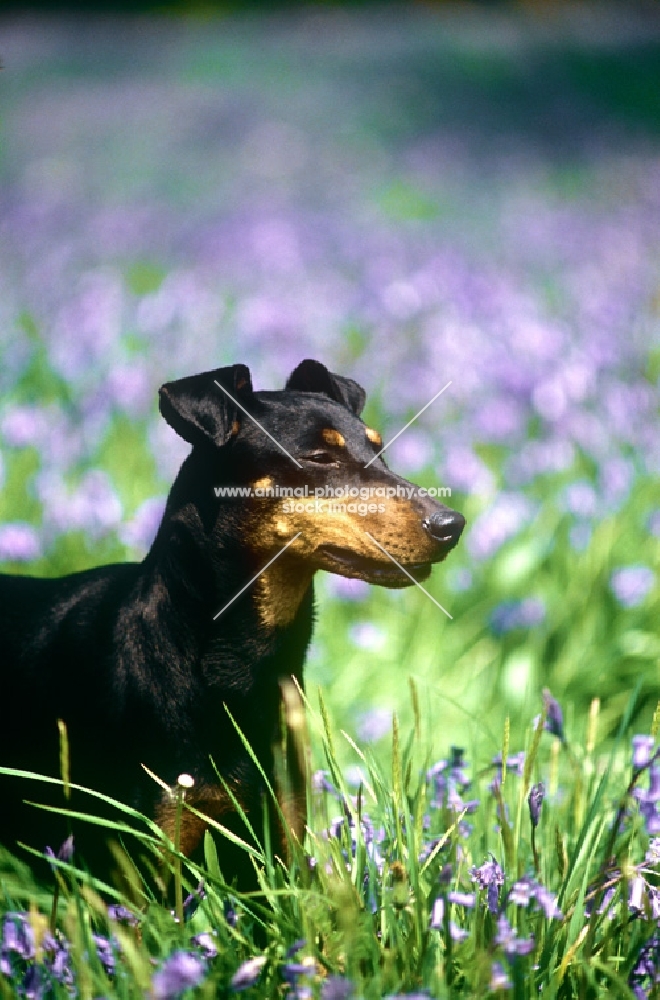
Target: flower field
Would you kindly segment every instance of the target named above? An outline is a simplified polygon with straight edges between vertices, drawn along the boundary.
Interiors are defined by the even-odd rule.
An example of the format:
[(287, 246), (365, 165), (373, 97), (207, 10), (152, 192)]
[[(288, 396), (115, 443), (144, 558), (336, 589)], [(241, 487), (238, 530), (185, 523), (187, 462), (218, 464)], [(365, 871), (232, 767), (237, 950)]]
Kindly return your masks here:
[(309, 841), (288, 872), (251, 840), (264, 894), (247, 900), (226, 889), (210, 842), (205, 872), (185, 870), (186, 912), (175, 913), (136, 890), (112, 908), (73, 871), (70, 846), (32, 873), (8, 855), (0, 868), (0, 997), (227, 995), (245, 989), (262, 996), (657, 997), (660, 961), (658, 704), (660, 699), (660, 21), (651, 8), (633, 3), (533, 6), (319, 8), (253, 15), (74, 20), (13, 17), (3, 21), (0, 186), (0, 561), (3, 571), (51, 575), (144, 556), (155, 534), (168, 488), (188, 449), (157, 413), (157, 389), (167, 380), (237, 362), (249, 364), (256, 389), (280, 388), (298, 361), (311, 356), (367, 389), (366, 420), (389, 441), (411, 420), (386, 454), (391, 468), (424, 487), (444, 488), (469, 522), (460, 543), (421, 590), (390, 591), (320, 573), (317, 623), (306, 672), (314, 770)]

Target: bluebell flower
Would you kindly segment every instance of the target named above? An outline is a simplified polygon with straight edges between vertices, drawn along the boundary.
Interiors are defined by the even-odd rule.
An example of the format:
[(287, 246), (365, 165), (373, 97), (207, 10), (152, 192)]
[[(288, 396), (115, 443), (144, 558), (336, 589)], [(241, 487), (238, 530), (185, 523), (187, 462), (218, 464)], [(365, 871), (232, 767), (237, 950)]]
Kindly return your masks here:
[(323, 983), (321, 989), (321, 1000), (350, 1000), (355, 991), (354, 983), (348, 979), (341, 976), (329, 976)]
[(5, 914), (3, 922), (2, 953), (14, 953), (24, 960), (32, 960), (35, 955), (35, 948), (34, 933), (26, 913), (9, 911)]
[(487, 891), (487, 905), (490, 912), (495, 913), (498, 911), (499, 891), (504, 882), (504, 874), (500, 866), (491, 854), (491, 858), (478, 867), (473, 866), (470, 870), (470, 874), (472, 881), (477, 883), (480, 889)]
[(163, 964), (152, 978), (152, 994), (155, 1000), (174, 1000), (186, 990), (198, 986), (205, 978), (207, 971), (206, 962), (198, 955), (188, 951), (179, 950), (174, 952)]
[[(57, 854), (47, 845), (44, 852), (49, 862), (54, 859), (69, 863), (71, 862), (74, 852), (74, 837), (71, 835), (61, 844)], [(57, 868), (57, 865), (50, 864), (54, 872)]]
[(240, 992), (255, 985), (259, 979), (262, 970), (267, 960), (267, 956), (264, 955), (251, 958), (242, 963), (232, 978), (231, 983), (231, 987), (234, 992)]
[(639, 809), (644, 821), (647, 831), (652, 837), (660, 834), (660, 758), (656, 755), (651, 761), (648, 767), (649, 783), (647, 790), (637, 785), (633, 790), (633, 797), (639, 802)]
[(343, 577), (335, 574), (330, 574), (325, 582), (330, 595), (339, 599), (358, 602), (364, 600), (369, 594), (370, 590), (369, 586), (365, 581)]
[(43, 959), (44, 967), (56, 981), (68, 987), (72, 987), (74, 982), (73, 971), (71, 967), (70, 945), (57, 931), (55, 935), (47, 933), (42, 941)]
[(330, 780), (329, 772), (324, 770), (317, 770), (312, 776), (312, 788), (314, 792), (330, 794), (338, 800), (341, 800), (342, 796), (335, 787)]
[(539, 624), (544, 620), (546, 613), (545, 604), (539, 598), (529, 597), (519, 601), (506, 601), (499, 604), (493, 609), (489, 617), (489, 621), (492, 632), (497, 636), (503, 635), (515, 629), (531, 628)]
[(214, 938), (214, 932), (202, 932), (192, 937), (191, 942), (195, 947), (199, 948), (204, 958), (208, 960), (216, 957), (218, 953), (217, 947)]
[(561, 919), (562, 914), (557, 905), (555, 894), (533, 878), (523, 877), (513, 884), (508, 894), (507, 901), (513, 903), (522, 908), (526, 908), (531, 902), (535, 902), (544, 913), (547, 919)]
[(645, 862), (650, 865), (656, 867), (660, 867), (660, 837), (655, 837), (650, 840), (645, 856)]
[(641, 948), (628, 977), (628, 984), (638, 1000), (649, 1000), (657, 995), (657, 990), (660, 985), (660, 929), (656, 928), (651, 936)]
[(531, 823), (535, 829), (538, 825), (540, 818), (541, 809), (545, 794), (545, 789), (543, 783), (541, 782), (531, 787), (528, 797), (528, 803)]
[(194, 891), (187, 896), (183, 903), (183, 910), (184, 920), (189, 920), (197, 910), (201, 901), (205, 898), (206, 894), (203, 879)]
[(377, 625), (369, 621), (365, 621), (351, 625), (348, 631), (349, 640), (358, 648), (370, 651), (378, 651), (383, 647), (387, 639), (385, 631)]
[(452, 890), (446, 895), (449, 902), (463, 907), (470, 908), (474, 907), (476, 900), (475, 894)]
[[(444, 925), (445, 905), (445, 898), (439, 895), (434, 902), (431, 911), (429, 926), (431, 929), (442, 930)], [(469, 936), (467, 931), (457, 925), (454, 921), (450, 920), (449, 925), (449, 931), (451, 939), (457, 943), (464, 940)]]
[(231, 927), (237, 927), (239, 918), (236, 903), (228, 898), (223, 901), (223, 910), (226, 923)]
[(647, 735), (634, 735), (632, 738), (633, 751), (632, 756), (632, 764), (634, 769), (639, 769), (647, 766), (650, 762), (652, 758), (655, 742), (654, 737)]
[(431, 996), (430, 992), (425, 990), (420, 990), (420, 991), (408, 993), (390, 994), (385, 996), (384, 1000), (430, 1000)]
[(22, 982), (18, 990), (19, 996), (25, 1000), (43, 1000), (47, 992), (47, 987), (46, 978), (43, 967), (35, 963), (31, 963), (25, 971)]
[(496, 992), (511, 989), (513, 985), (507, 971), (504, 968), (500, 962), (494, 961), (491, 968), (490, 990)]
[[(518, 777), (522, 777), (524, 773), (525, 757), (525, 751), (519, 751), (518, 753), (508, 756), (505, 764), (506, 770), (514, 772)], [(502, 755), (500, 751), (496, 756), (492, 758), (492, 766), (501, 769), (502, 765)]]
[(625, 608), (637, 607), (642, 603), (653, 588), (656, 581), (655, 574), (650, 567), (640, 564), (619, 568), (610, 575), (610, 588), (619, 604)]
[(115, 952), (117, 947), (117, 943), (113, 938), (112, 940), (101, 935), (93, 934), (92, 937), (96, 950), (97, 955), (107, 975), (113, 975), (116, 968), (116, 961)]
[(470, 780), (467, 774), (464, 749), (460, 747), (451, 747), (449, 760), (438, 760), (426, 773), (427, 782), (432, 785), (433, 795), (431, 802), (432, 808), (443, 809), (447, 804), (455, 811), (462, 811), (464, 807), (461, 796), (464, 791), (470, 786)]
[(36, 560), (41, 554), (41, 546), (38, 534), (34, 527), (27, 523), (17, 521), (0, 524), (0, 562), (28, 562)]
[(375, 742), (391, 732), (393, 714), (391, 709), (387, 708), (375, 708), (360, 715), (357, 724), (357, 731), (360, 740), (364, 742)]
[(563, 713), (560, 704), (552, 695), (548, 688), (544, 688), (542, 694), (543, 699), (546, 710), (546, 714), (545, 729), (553, 735), (557, 736), (563, 743), (565, 738), (563, 728)]
[(121, 904), (109, 904), (107, 908), (108, 918), (116, 922), (127, 926), (136, 927), (140, 923), (139, 918), (130, 910)]
[(506, 916), (502, 913), (497, 920), (497, 930), (495, 938), (495, 943), (503, 949), (507, 957), (513, 957), (517, 955), (527, 955), (533, 950), (535, 942), (533, 936), (526, 938), (518, 938), (516, 930), (512, 928)]

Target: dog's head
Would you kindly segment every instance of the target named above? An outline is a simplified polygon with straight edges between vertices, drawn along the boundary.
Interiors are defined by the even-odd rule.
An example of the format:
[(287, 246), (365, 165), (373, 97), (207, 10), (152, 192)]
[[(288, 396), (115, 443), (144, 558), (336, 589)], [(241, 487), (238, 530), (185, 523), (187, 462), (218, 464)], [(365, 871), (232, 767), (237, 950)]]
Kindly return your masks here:
[(433, 564), (445, 558), (458, 541), (465, 523), (462, 515), (420, 493), (418, 487), (390, 472), (380, 454), (384, 447), (379, 434), (360, 419), (366, 393), (355, 381), (332, 373), (317, 361), (305, 360), (292, 372), (282, 392), (254, 392), (248, 367), (239, 364), (168, 383), (160, 389), (160, 411), (170, 425), (194, 447), (205, 452), (215, 467), (219, 484), (251, 489), (251, 497), (219, 497), (217, 503), (244, 505), (245, 544), (263, 556), (274, 554), (289, 543), (288, 557), (296, 558), (311, 570), (322, 569), (389, 587), (402, 587), (427, 577)]

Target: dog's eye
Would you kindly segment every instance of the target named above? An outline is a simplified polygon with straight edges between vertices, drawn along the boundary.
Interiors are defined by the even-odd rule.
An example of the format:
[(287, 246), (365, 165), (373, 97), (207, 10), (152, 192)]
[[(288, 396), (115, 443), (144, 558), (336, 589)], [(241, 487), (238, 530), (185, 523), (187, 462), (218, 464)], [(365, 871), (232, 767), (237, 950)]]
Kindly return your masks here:
[(335, 456), (328, 452), (323, 450), (315, 450), (301, 457), (306, 461), (321, 465), (332, 465), (337, 464), (337, 460)]

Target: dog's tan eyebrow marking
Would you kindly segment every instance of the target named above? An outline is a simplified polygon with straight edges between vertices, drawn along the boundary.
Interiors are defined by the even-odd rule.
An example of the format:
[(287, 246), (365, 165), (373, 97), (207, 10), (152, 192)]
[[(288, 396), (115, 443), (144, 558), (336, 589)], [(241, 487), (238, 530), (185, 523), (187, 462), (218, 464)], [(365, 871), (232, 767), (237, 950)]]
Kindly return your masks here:
[(365, 433), (368, 440), (373, 444), (377, 446), (382, 446), (382, 438), (378, 431), (370, 427), (366, 427)]
[(341, 447), (345, 447), (345, 440), (342, 434), (334, 429), (326, 428), (322, 430), (321, 436), (326, 444)]
[(232, 424), (231, 432), (233, 436), (237, 435), (239, 433), (240, 429), (240, 423), (238, 420), (234, 420)]

